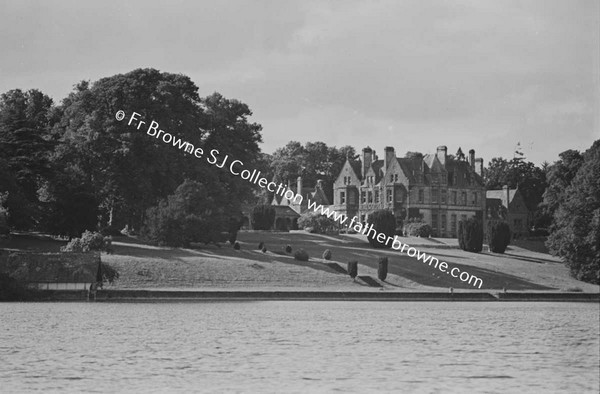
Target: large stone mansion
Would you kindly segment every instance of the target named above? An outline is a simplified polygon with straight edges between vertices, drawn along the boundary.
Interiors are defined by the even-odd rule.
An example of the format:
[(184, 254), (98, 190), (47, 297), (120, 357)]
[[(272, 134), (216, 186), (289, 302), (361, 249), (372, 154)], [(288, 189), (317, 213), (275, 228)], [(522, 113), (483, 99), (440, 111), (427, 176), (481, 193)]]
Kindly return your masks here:
[(334, 184), (334, 210), (350, 217), (358, 217), (361, 222), (366, 222), (369, 214), (380, 209), (387, 209), (392, 211), (399, 227), (409, 218), (421, 218), (431, 225), (435, 236), (446, 237), (457, 237), (458, 221), (473, 217), (483, 220), (486, 202), (486, 193), (482, 177), (483, 158), (475, 158), (475, 151), (471, 149), (466, 157), (460, 148), (454, 157), (447, 155), (447, 146), (439, 146), (435, 154), (418, 155), (408, 158), (397, 158), (393, 147), (387, 147), (381, 160), (369, 146), (363, 149), (361, 158), (355, 161), (348, 157)]

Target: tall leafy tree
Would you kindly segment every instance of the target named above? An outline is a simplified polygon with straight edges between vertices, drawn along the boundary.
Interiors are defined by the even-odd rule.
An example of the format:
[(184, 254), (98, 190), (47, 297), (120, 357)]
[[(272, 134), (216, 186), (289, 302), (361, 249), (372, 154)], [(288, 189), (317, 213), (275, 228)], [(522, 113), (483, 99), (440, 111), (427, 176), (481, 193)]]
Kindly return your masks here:
[[(569, 185), (565, 188), (565, 193), (557, 199), (557, 205), (554, 215), (554, 230), (550, 235), (546, 243), (552, 253), (563, 258), (575, 278), (591, 283), (600, 284), (600, 140), (597, 140), (583, 155), (583, 161)], [(559, 166), (565, 165), (564, 169), (574, 170), (578, 165), (579, 157), (575, 152), (569, 151), (560, 159), (564, 161)], [(566, 177), (552, 176), (551, 180), (559, 186), (570, 176), (569, 171), (561, 172), (557, 166), (556, 172), (560, 172)], [(572, 164), (565, 166), (566, 161)], [(554, 184), (549, 190), (554, 189)]]
[[(246, 105), (236, 100), (227, 99), (216, 93), (205, 98), (199, 96), (197, 87), (187, 76), (161, 72), (154, 69), (138, 69), (131, 72), (101, 79), (93, 83), (83, 82), (64, 100), (60, 109), (63, 118), (53, 130), (61, 142), (53, 161), (72, 167), (74, 173), (83, 173), (82, 184), (91, 185), (94, 198), (98, 201), (101, 220), (104, 224), (120, 226), (127, 224), (134, 228), (140, 228), (147, 210), (174, 191), (186, 179), (194, 179), (211, 186), (209, 190), (220, 198), (220, 203), (229, 205), (250, 194), (251, 186), (248, 182), (233, 176), (225, 169), (218, 169), (206, 162), (146, 134), (150, 121), (156, 121), (162, 130), (204, 149), (206, 157), (212, 149), (219, 149), (221, 158), (229, 153), (230, 161), (237, 159), (249, 166), (258, 157), (261, 126), (248, 120), (252, 113)], [(135, 125), (127, 125), (129, 117), (135, 110), (146, 123), (138, 131)], [(119, 110), (124, 110), (127, 116), (124, 121), (117, 121), (114, 114)]]
[(578, 150), (567, 150), (559, 155), (559, 160), (547, 168), (547, 187), (543, 196), (543, 205), (547, 213), (552, 217), (561, 204), (565, 203), (567, 196), (566, 192), (583, 164), (584, 160), (583, 156)]
[(6, 204), (11, 213), (10, 218), (10, 226), (21, 229), (29, 229), (34, 227), (39, 220), (40, 212), (38, 193), (38, 189), (41, 183), (50, 177), (48, 162), (53, 146), (50, 131), (52, 125), (56, 119), (52, 116), (53, 102), (49, 97), (37, 90), (31, 90), (24, 92), (19, 89), (15, 89), (0, 95), (0, 157), (5, 161), (0, 166), (0, 172), (5, 172), (0, 177), (5, 179), (0, 184), (0, 192), (9, 192)]
[(528, 209), (532, 212), (535, 218), (541, 216), (541, 210), (539, 206), (543, 199), (543, 195), (546, 187), (546, 174), (544, 170), (521, 157), (516, 157), (510, 160), (500, 158), (493, 158), (489, 163), (487, 168), (484, 173), (484, 179), (487, 190), (501, 189), (505, 185), (514, 188), (518, 187), (523, 196)]
[(324, 142), (308, 142), (304, 145), (296, 141), (290, 141), (286, 146), (276, 150), (272, 156), (271, 162), (271, 166), (276, 180), (284, 183), (288, 181), (294, 185), (298, 176), (302, 176), (304, 185), (313, 187), (319, 179), (323, 181), (324, 191), (328, 198), (332, 201), (333, 194), (332, 187), (333, 183), (337, 177), (347, 157), (354, 158), (356, 154), (354, 148), (350, 146), (344, 146), (340, 148), (332, 147), (328, 147)]

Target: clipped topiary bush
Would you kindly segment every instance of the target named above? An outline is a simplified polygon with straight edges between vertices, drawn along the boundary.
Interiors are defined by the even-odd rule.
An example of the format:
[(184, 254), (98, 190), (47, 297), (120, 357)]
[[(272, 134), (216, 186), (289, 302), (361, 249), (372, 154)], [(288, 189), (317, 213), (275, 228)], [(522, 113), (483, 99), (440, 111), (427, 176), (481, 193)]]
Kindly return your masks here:
[(272, 227), (275, 219), (276, 213), (274, 208), (270, 205), (262, 204), (264, 205), (258, 205), (253, 208), (252, 215), (252, 223), (253, 229), (258, 230), (270, 230)]
[(349, 275), (354, 281), (357, 276), (358, 272), (358, 262), (354, 260), (353, 261), (349, 261), (347, 265), (347, 270)]
[(240, 250), (241, 246), (240, 246), (239, 242), (236, 241), (233, 246), (234, 249), (236, 250)]
[(266, 246), (263, 246), (262, 251), (264, 253), (268, 252), (267, 251), (267, 250)]
[(264, 246), (264, 242), (260, 242), (257, 249), (260, 250), (262, 250)]
[(294, 259), (300, 261), (307, 261), (309, 260), (309, 256), (307, 252), (301, 248), (294, 253)]
[(459, 245), (463, 250), (477, 253), (482, 251), (483, 247), (483, 230), (482, 225), (480, 221), (474, 218), (470, 218), (465, 221), (461, 221), (459, 224)]
[(326, 260), (330, 260), (332, 256), (331, 250), (327, 249), (323, 252), (322, 258)]
[(288, 254), (292, 253), (292, 247), (288, 244), (285, 248), (285, 252)]
[(387, 277), (388, 269), (388, 258), (386, 257), (380, 257), (378, 263), (378, 277), (381, 281), (385, 281)]
[(409, 236), (421, 237), (425, 238), (432, 235), (432, 229), (430, 225), (419, 218), (415, 219), (410, 219), (408, 223), (404, 227), (405, 233)]
[[(375, 233), (373, 235), (373, 231), (369, 231), (368, 238), (370, 245), (375, 248), (391, 248), (391, 243), (386, 243), (387, 237), (394, 237), (396, 228), (396, 219), (392, 212), (388, 210), (378, 210), (369, 215), (368, 220), (368, 224), (373, 226)], [(379, 242), (376, 237), (380, 234), (384, 234), (386, 236), (384, 242)]]
[(489, 221), (487, 227), (487, 231), (488, 243), (490, 251), (496, 253), (504, 253), (506, 249), (510, 242), (511, 234), (509, 224), (503, 221)]

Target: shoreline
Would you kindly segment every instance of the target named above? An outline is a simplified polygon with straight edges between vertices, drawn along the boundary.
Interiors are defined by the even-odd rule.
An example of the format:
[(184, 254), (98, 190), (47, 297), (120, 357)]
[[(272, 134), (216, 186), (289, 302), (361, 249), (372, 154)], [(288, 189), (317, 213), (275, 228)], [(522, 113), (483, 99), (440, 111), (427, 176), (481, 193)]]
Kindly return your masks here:
[[(197, 302), (212, 301), (281, 301), (285, 300), (294, 301), (422, 301), (505, 302), (595, 302), (600, 303), (600, 293), (560, 292), (470, 292), (395, 292), (380, 291), (376, 292), (354, 291), (305, 291), (223, 290), (116, 290), (98, 290), (95, 302)], [(87, 291), (57, 290), (46, 290), (37, 301), (63, 302), (74, 301), (87, 301)]]

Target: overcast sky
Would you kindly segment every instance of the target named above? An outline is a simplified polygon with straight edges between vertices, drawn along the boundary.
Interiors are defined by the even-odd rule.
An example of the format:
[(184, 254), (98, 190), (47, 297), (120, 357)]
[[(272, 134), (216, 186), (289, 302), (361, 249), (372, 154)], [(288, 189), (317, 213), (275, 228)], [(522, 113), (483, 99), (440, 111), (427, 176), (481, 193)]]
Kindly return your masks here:
[(439, 145), (447, 145), (450, 153), (472, 148), (487, 162), (494, 156), (512, 157), (518, 141), (528, 159), (538, 164), (545, 160), (553, 162), (564, 149), (587, 149), (600, 135), (600, 2), (596, 0), (484, 1), (216, 1), (5, 1), (0, 2), (0, 93), (15, 88), (37, 88), (60, 102), (79, 80), (94, 80), (144, 67), (191, 76), (203, 97), (215, 91), (247, 103), (254, 112), (253, 120), (264, 126), (262, 151), (270, 153), (290, 140), (319, 141), (338, 146), (351, 145), (359, 150), (368, 145), (380, 153), (387, 145), (394, 146), (400, 156), (407, 151), (432, 152)]

